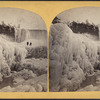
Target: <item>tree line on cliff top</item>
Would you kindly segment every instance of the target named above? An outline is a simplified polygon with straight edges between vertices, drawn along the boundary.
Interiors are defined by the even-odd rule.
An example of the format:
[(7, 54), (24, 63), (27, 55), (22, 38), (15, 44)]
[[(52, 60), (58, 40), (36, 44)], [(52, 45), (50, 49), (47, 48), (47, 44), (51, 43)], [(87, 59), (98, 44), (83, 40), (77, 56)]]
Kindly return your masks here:
[[(65, 23), (67, 24), (74, 33), (78, 33), (82, 34), (83, 33), (87, 33), (93, 35), (99, 36), (99, 25), (95, 25), (94, 23), (89, 23), (89, 22), (87, 19), (86, 22), (77, 22), (79, 21), (75, 22), (76, 21), (68, 22), (63, 22)], [(62, 22), (61, 19), (60, 19), (57, 17), (56, 16), (52, 22), (53, 24), (60, 23)]]

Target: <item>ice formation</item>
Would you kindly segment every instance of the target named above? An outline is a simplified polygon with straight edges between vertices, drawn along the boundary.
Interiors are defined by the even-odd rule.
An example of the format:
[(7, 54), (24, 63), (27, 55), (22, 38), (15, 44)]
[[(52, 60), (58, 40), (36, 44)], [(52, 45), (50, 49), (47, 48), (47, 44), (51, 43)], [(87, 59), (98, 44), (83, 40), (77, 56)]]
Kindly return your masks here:
[(26, 52), (27, 52), (25, 48), (20, 48), (19, 46), (15, 45), (14, 44), (14, 43), (8, 41), (0, 37), (0, 73), (3, 75), (7, 74), (7, 77), (10, 73), (10, 67), (14, 61), (15, 62), (20, 61), (21, 64), (22, 62), (25, 58), (26, 56)]
[(85, 80), (85, 76), (88, 75), (88, 76), (93, 74), (94, 72), (94, 67), (97, 62), (97, 66), (100, 62), (100, 43), (99, 41), (95, 41), (89, 38), (84, 35), (80, 34), (76, 34), (71, 31), (71, 30), (66, 24), (62, 23), (57, 23), (52, 25), (51, 24), (50, 32), (49, 45), (50, 45), (49, 49), (50, 55), (49, 53), (50, 61), (49, 63), (50, 67), (50, 91), (74, 91), (78, 89), (83, 80)]
[[(15, 36), (16, 41), (14, 43), (14, 41), (12, 42), (8, 36), (0, 35), (0, 92), (38, 92), (47, 91), (47, 46), (45, 42), (41, 39), (42, 40), (34, 39), (30, 39), (30, 32), (27, 30), (23, 30), (23, 34), (21, 34), (18, 30), (18, 34)], [(11, 81), (11, 84), (8, 82), (10, 84), (5, 83), (7, 80), (7, 78), (12, 78), (9, 81)], [(27, 46), (27, 41), (32, 43), (31, 45)], [(24, 38), (23, 35), (25, 31), (26, 36)], [(29, 54), (32, 54), (33, 55), (30, 57), (28, 57)], [(37, 59), (35, 55), (37, 54)], [(33, 54), (31, 53), (37, 53), (36, 54)], [(43, 56), (46, 55), (45, 57)], [(44, 48), (46, 49), (43, 49)]]

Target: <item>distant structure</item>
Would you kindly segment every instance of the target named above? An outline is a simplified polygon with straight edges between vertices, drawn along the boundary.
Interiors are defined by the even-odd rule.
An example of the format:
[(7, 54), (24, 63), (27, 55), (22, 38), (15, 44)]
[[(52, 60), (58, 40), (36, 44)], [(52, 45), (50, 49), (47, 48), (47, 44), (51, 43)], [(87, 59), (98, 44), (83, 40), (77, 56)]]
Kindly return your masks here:
[(30, 42), (27, 42), (27, 46), (29, 43)]
[(30, 47), (32, 45), (31, 41), (30, 43)]

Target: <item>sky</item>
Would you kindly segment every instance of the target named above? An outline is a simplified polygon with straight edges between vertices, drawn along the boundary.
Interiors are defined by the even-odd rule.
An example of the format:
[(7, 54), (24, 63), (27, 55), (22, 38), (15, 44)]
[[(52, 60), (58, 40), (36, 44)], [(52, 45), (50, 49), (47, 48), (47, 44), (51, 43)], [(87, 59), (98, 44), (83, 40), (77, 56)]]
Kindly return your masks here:
[(0, 24), (3, 20), (5, 23), (5, 24), (9, 24), (13, 25), (18, 26), (19, 23), (21, 28), (30, 29), (36, 29), (40, 30), (38, 29), (44, 30), (45, 29), (46, 31), (46, 26), (42, 18), (38, 15), (36, 13), (21, 9), (13, 8), (0, 8)]
[(100, 7), (77, 7), (79, 8), (75, 8), (64, 11), (56, 16), (64, 21), (68, 21), (72, 22), (73, 21), (86, 22), (87, 19), (89, 22), (89, 23), (93, 23), (97, 25), (98, 24), (100, 24)]

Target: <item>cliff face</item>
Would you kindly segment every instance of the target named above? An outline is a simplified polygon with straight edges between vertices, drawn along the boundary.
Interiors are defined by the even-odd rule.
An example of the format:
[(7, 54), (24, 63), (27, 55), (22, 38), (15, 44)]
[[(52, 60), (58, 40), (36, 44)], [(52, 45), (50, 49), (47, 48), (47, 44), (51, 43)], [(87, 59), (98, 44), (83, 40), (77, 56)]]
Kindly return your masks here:
[(77, 90), (80, 86), (80, 85), (85, 78), (86, 75), (92, 75), (94, 72), (94, 67), (96, 67), (100, 62), (100, 58), (99, 60), (100, 54), (100, 43), (99, 41), (95, 41), (81, 34), (77, 34), (73, 33), (69, 27), (65, 24), (61, 23), (57, 23), (57, 24), (52, 25), (50, 29), (50, 36), (49, 40), (50, 40), (49, 44), (50, 44), (49, 50), (50, 54), (49, 53), (50, 60), (49, 64), (50, 72), (50, 91), (72, 91)]

